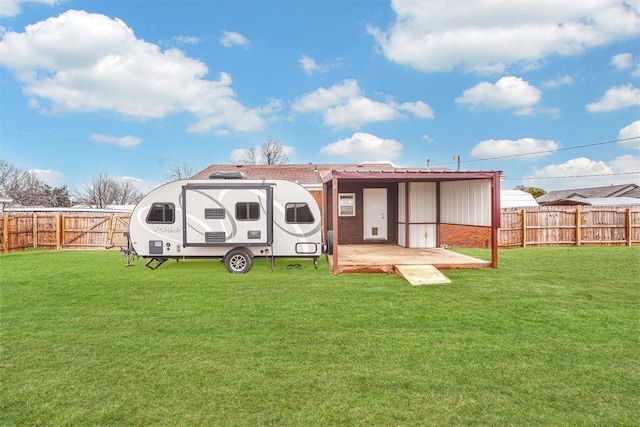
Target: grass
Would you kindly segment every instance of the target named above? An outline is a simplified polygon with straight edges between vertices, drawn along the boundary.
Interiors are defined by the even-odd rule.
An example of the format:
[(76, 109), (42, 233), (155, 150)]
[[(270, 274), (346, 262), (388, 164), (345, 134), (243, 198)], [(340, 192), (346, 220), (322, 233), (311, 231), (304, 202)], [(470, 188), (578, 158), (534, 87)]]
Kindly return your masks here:
[[(413, 287), (394, 275), (330, 275), (324, 261), (316, 271), (308, 260), (277, 260), (272, 274), (265, 260), (257, 260), (247, 275), (230, 275), (219, 261), (168, 262), (155, 272), (145, 268), (141, 259), (130, 269), (115, 251), (30, 251), (0, 255), (1, 312), (0, 425), (11, 425), (435, 425), (632, 425), (638, 422), (639, 356), (640, 247), (576, 247), (568, 248), (531, 248), (500, 251), (500, 269), (446, 271), (453, 285)], [(473, 256), (487, 255), (480, 251), (467, 251)]]

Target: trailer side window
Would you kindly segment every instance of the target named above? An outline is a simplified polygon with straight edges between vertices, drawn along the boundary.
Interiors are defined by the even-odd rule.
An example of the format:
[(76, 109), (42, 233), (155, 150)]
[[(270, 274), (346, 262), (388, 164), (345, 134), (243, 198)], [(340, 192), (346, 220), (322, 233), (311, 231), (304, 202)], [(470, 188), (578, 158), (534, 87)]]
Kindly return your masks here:
[(285, 207), (286, 211), (286, 223), (313, 223), (314, 219), (313, 215), (309, 207), (306, 203), (287, 203)]
[(146, 221), (148, 223), (163, 224), (167, 224), (174, 223), (175, 219), (175, 207), (174, 203), (153, 203), (149, 211)]
[(260, 213), (259, 204), (254, 202), (241, 202), (236, 204), (235, 208), (236, 218), (238, 220), (254, 221), (260, 219)]

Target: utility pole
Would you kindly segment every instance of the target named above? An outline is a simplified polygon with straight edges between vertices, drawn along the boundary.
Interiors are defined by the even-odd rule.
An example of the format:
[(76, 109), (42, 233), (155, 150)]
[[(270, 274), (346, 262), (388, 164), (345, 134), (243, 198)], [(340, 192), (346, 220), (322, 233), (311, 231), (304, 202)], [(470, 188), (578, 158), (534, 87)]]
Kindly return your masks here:
[(460, 155), (453, 155), (452, 159), (455, 160), (457, 160), (457, 171), (460, 171), (460, 167), (461, 159)]

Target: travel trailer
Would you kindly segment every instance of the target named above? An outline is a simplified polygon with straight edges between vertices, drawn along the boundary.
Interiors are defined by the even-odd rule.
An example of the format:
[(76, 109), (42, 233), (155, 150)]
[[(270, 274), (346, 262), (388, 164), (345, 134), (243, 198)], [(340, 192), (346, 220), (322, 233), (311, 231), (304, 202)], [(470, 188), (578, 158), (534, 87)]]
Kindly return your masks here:
[(228, 271), (232, 273), (245, 273), (251, 269), (253, 258), (257, 256), (274, 257), (312, 257), (316, 268), (318, 257), (323, 253), (320, 212), (317, 202), (305, 188), (291, 181), (273, 179), (265, 180), (246, 180), (239, 174), (213, 174), (209, 180), (181, 180), (168, 183), (151, 191), (137, 204), (132, 213), (128, 235), (129, 244), (125, 252), (127, 256), (134, 255), (149, 259), (146, 266), (154, 270), (170, 259), (205, 258), (218, 258), (223, 260)]

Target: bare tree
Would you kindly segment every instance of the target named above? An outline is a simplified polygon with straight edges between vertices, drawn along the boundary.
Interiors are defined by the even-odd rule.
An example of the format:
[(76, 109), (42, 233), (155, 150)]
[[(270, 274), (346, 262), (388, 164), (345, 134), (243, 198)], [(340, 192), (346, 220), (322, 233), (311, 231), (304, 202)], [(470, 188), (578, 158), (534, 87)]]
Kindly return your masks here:
[(288, 156), (286, 153), (286, 147), (280, 143), (278, 139), (271, 136), (268, 136), (265, 142), (260, 146), (247, 149), (244, 156), (241, 161), (244, 164), (250, 165), (251, 164), (262, 164), (271, 165), (286, 164), (290, 161)]
[(113, 204), (130, 204), (137, 203), (144, 195), (136, 188), (131, 181), (126, 180), (119, 182), (113, 178), (106, 174), (100, 174), (92, 180), (91, 184), (86, 184), (79, 190), (73, 190), (75, 198), (78, 202), (97, 208), (103, 208)]
[(169, 167), (169, 173), (165, 177), (166, 179), (171, 181), (175, 180), (186, 179), (190, 178), (198, 172), (197, 168), (194, 164), (183, 162), (177, 162)]
[(259, 157), (259, 155), (257, 147), (252, 147), (250, 148), (245, 150), (245, 152), (243, 158), (241, 159), (241, 163), (247, 165), (253, 165), (260, 164)]
[(52, 206), (52, 192), (51, 188), (30, 171), (20, 169), (6, 161), (0, 159), (0, 196), (11, 198), (14, 204), (25, 206)]
[(144, 195), (134, 184), (131, 180), (122, 180), (119, 184), (118, 189), (114, 203), (122, 205), (130, 204), (134, 204), (138, 202)]

